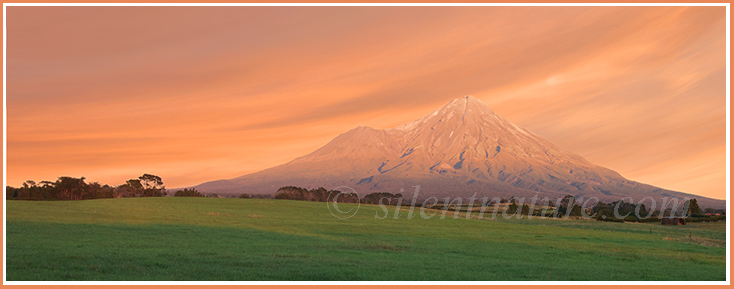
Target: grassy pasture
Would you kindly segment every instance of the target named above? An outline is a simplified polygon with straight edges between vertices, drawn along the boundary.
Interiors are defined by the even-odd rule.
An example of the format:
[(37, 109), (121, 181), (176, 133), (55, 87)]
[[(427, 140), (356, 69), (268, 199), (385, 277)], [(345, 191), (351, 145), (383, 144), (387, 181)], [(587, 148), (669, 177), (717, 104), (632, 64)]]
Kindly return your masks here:
[[(384, 214), (380, 206), (362, 205), (356, 215), (348, 220), (332, 217), (325, 203), (279, 200), (191, 198), (131, 198), (79, 201), (7, 201), (7, 280), (710, 280), (726, 280), (726, 242), (725, 223), (699, 223), (683, 226), (664, 226), (654, 223), (640, 224), (599, 222), (587, 220), (521, 219), (452, 219), (453, 211), (440, 220), (440, 213), (430, 219), (407, 218), (408, 211), (401, 211), (402, 217), (394, 220), (392, 208), (387, 219), (374, 219)], [(357, 205), (343, 204), (347, 209)]]

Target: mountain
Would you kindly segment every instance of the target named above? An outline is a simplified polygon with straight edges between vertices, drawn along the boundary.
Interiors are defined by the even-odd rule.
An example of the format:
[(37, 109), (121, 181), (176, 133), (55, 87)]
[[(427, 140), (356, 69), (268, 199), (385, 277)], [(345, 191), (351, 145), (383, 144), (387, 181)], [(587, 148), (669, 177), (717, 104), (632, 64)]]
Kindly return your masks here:
[(476, 98), (468, 96), (453, 100), (419, 119), (394, 128), (380, 130), (368, 127), (358, 127), (340, 135), (316, 151), (282, 165), (232, 179), (204, 183), (195, 187), (200, 191), (224, 194), (273, 194), (282, 186), (321, 187), (328, 189), (344, 186), (352, 187), (362, 196), (372, 192), (402, 192), (409, 195), (415, 190), (413, 186), (419, 185), (419, 200), (431, 197), (471, 197), (475, 192), (477, 197), (531, 197), (537, 195), (555, 200), (566, 195), (588, 198), (595, 197), (604, 202), (616, 201), (630, 196), (635, 203), (645, 198), (648, 206), (654, 199), (659, 207), (663, 198), (696, 198), (701, 207), (725, 208), (725, 201), (667, 190), (625, 179), (617, 172), (591, 163), (579, 155), (565, 150), (498, 115)]

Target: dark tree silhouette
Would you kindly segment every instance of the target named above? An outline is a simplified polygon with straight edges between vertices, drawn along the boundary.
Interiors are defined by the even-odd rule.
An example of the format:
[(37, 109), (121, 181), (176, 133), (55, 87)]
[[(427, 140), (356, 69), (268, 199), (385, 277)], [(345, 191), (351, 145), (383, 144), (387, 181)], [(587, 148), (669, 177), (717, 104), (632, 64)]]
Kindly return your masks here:
[(174, 195), (174, 197), (204, 197), (204, 195), (203, 195), (194, 188), (190, 188), (192, 189), (186, 189), (177, 191)]
[(85, 182), (86, 178), (82, 176), (79, 178), (64, 176), (59, 177), (55, 182), (47, 181), (36, 182), (31, 180), (25, 181), (20, 188), (16, 188), (9, 186), (6, 187), (6, 199), (35, 200), (76, 200), (106, 198), (158, 196), (163, 195), (165, 188), (160, 177), (148, 174), (145, 174), (137, 179), (128, 180), (125, 184), (115, 187), (100, 184), (96, 182), (90, 183)]
[(164, 195), (165, 189), (163, 185), (162, 179), (158, 176), (147, 173), (139, 177), (139, 182), (142, 187), (143, 197), (159, 197)]
[(702, 211), (698, 204), (696, 199), (691, 199), (686, 202), (685, 209), (686, 213), (690, 216), (696, 214), (694, 215), (699, 215), (703, 212)]

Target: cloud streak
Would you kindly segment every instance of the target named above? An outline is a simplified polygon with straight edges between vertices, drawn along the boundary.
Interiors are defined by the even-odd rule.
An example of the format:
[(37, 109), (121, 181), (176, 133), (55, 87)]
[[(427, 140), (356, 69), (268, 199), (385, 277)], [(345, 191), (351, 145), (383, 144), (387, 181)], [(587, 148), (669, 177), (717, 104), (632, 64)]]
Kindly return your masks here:
[(715, 7), (8, 7), (7, 95), (8, 111), (8, 182), (14, 186), (27, 179), (53, 179), (60, 175), (84, 175), (90, 179), (116, 184), (145, 172), (160, 174), (171, 188), (263, 170), (313, 151), (341, 133), (360, 125), (386, 129), (416, 119), (454, 98), (471, 93), (506, 118), (595, 163), (618, 171), (627, 178), (670, 189), (717, 198), (725, 198), (725, 8)]

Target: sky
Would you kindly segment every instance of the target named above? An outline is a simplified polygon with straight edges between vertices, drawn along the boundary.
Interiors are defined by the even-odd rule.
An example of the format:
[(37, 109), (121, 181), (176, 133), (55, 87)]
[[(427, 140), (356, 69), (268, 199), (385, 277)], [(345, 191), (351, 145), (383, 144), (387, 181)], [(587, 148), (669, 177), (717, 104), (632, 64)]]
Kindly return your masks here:
[(84, 176), (89, 180), (116, 186), (145, 173), (158, 174), (169, 188), (191, 186), (208, 181), (232, 178), (275, 166), (318, 149), (341, 133), (362, 125), (380, 129), (394, 127), (426, 115), (450, 100), (471, 94), (509, 120), (594, 163), (615, 170), (626, 178), (668, 189), (721, 199), (726, 195), (726, 7), (7, 7), (6, 95), (7, 123), (7, 185), (20, 186), (24, 180), (54, 180), (59, 176)]

